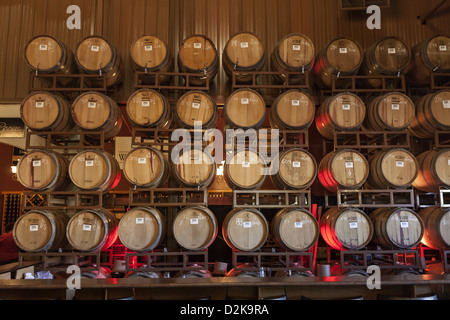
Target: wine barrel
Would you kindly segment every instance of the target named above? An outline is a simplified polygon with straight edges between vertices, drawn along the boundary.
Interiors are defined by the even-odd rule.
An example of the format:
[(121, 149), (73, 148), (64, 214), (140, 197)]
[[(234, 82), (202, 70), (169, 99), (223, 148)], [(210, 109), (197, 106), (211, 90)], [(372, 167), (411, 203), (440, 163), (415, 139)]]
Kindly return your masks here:
[[(397, 76), (399, 77), (407, 72), (411, 59), (411, 50), (407, 44), (401, 38), (390, 36), (392, 37), (387, 37), (375, 43), (365, 52), (363, 61), (360, 72), (364, 75), (371, 76)], [(375, 88), (380, 88), (382, 85), (382, 79), (368, 79), (366, 82), (368, 86)]]
[(266, 105), (262, 96), (257, 92), (251, 89), (239, 89), (241, 90), (234, 91), (228, 98), (225, 103), (223, 111), (223, 115), (227, 124), (230, 128), (255, 129), (260, 129), (264, 123), (266, 115)]
[(83, 190), (102, 191), (106, 191), (114, 189), (120, 181), (121, 177), (121, 170), (118, 161), (108, 152), (97, 150), (85, 150), (74, 156), (69, 165), (69, 173), (71, 181), (79, 188)]
[(344, 93), (335, 95), (328, 98), (321, 104), (317, 111), (315, 124), (318, 131), (325, 139), (333, 140), (335, 132), (356, 131), (362, 126), (366, 115), (366, 107), (362, 99), (356, 95), (351, 93)]
[(314, 78), (317, 85), (322, 88), (331, 88), (333, 77), (348, 76), (357, 75), (363, 61), (364, 52), (362, 47), (358, 43), (351, 39), (342, 37), (331, 40), (322, 51), (320, 51), (315, 61), (313, 72)]
[(247, 209), (235, 209), (228, 213), (223, 222), (222, 229), (223, 238), (229, 247), (236, 251), (250, 252), (258, 250), (264, 245), (267, 240), (269, 232), (269, 226), (267, 220), (261, 212), (253, 208), (249, 208)]
[(71, 246), (76, 250), (84, 252), (104, 251), (111, 247), (117, 239), (118, 236), (117, 231), (118, 221), (113, 213), (105, 209), (101, 208), (102, 209), (90, 210), (83, 210), (74, 215), (67, 224), (66, 233), (67, 238)]
[(418, 213), (422, 220), (424, 224), (425, 230), (424, 235), (422, 239), (422, 243), (428, 247), (437, 250), (442, 250), (450, 247), (450, 209), (443, 209), (439, 207), (430, 207), (423, 210)]
[(178, 54), (178, 66), (181, 73), (190, 73), (198, 75), (204, 75), (201, 77), (189, 77), (190, 81), (190, 84), (198, 86), (206, 85), (205, 84), (208, 78), (210, 82), (214, 81), (219, 69), (219, 56), (215, 45), (212, 40), (205, 36), (196, 34), (189, 37), (184, 40), (181, 45)]
[(273, 129), (286, 130), (299, 130), (308, 129), (314, 121), (316, 107), (311, 97), (308, 93), (296, 90), (290, 90), (277, 97), (271, 106), (269, 116), (270, 124)]
[[(81, 274), (81, 278), (84, 279), (105, 279), (112, 278), (112, 271), (108, 268), (101, 266), (100, 265), (99, 270), (94, 266), (95, 267), (86, 268), (86, 271), (82, 272)], [(76, 296), (74, 300), (80, 300), (80, 296)], [(104, 299), (104, 291), (102, 291), (102, 295)]]
[(450, 90), (443, 90), (420, 97), (416, 105), (416, 113), (409, 128), (409, 132), (414, 136), (423, 139), (435, 138), (435, 130), (450, 131)]
[(53, 94), (49, 92), (38, 91), (30, 94), (22, 101), (20, 108), (20, 116), (26, 126), (35, 131), (47, 131), (60, 132), (69, 131), (74, 128), (75, 124), (71, 116), (71, 110), (69, 102), (63, 97), (61, 95)]
[[(277, 44), (272, 53), (270, 61), (272, 70), (280, 74), (275, 75), (275, 79), (281, 82), (287, 82), (287, 76), (286, 72), (305, 73), (309, 73), (314, 66), (315, 56), (315, 47), (313, 41), (305, 35), (297, 33), (293, 33), (286, 36)], [(289, 78), (289, 84), (298, 84), (302, 76), (291, 75)]]
[(76, 124), (83, 130), (89, 132), (96, 132), (103, 131), (105, 140), (108, 140), (116, 136), (120, 131), (123, 123), (121, 110), (117, 103), (110, 97), (97, 92), (88, 92), (83, 94), (82, 94), (76, 98), (72, 105), (72, 117)]
[(403, 131), (408, 129), (414, 118), (415, 114), (415, 106), (413, 101), (407, 96), (401, 93), (389, 93), (372, 99), (367, 105), (367, 115), (363, 125), (365, 131)]
[[(167, 84), (170, 80), (171, 76), (166, 74), (173, 72), (174, 66), (174, 59), (165, 41), (158, 37), (153, 35), (144, 35), (133, 42), (130, 51), (131, 67), (132, 65), (133, 70), (141, 72), (159, 72), (163, 74), (157, 76), (160, 84)], [(151, 84), (155, 83), (155, 76), (146, 75), (140, 79), (146, 84)]]
[(271, 222), (271, 234), (273, 239), (278, 246), (284, 249), (296, 252), (302, 252), (310, 249), (318, 242), (320, 227), (315, 217), (305, 209), (283, 209), (277, 213)]
[(402, 208), (397, 208), (393, 209), (387, 208), (379, 208), (372, 212), (370, 215), (374, 228), (374, 233), (373, 242), (385, 248), (391, 248), (410, 249), (417, 246), (421, 241), (424, 234), (424, 225), (422, 220), (418, 214), (410, 209)]
[[(43, 74), (74, 74), (78, 72), (77, 66), (72, 51), (61, 41), (49, 35), (39, 35), (29, 40), (25, 47), (25, 52), (24, 54), (26, 62), (29, 68), (35, 72)], [(61, 84), (68, 85), (73, 81), (71, 79), (67, 80), (67, 79), (62, 78), (58, 79)]]
[(202, 129), (210, 129), (215, 128), (218, 120), (219, 111), (214, 99), (209, 95), (201, 91), (190, 91), (183, 95), (178, 101), (176, 106), (175, 119), (178, 126), (182, 128), (193, 129), (195, 125), (200, 123)]
[(68, 215), (64, 212), (41, 210), (36, 209), (21, 215), (15, 223), (13, 230), (13, 237), (16, 244), (21, 250), (28, 252), (52, 252), (67, 248), (68, 242), (66, 236), (66, 226), (69, 220)]
[(138, 278), (155, 279), (159, 279), (164, 277), (159, 273), (157, 272), (147, 271), (132, 271), (128, 273), (127, 273), (124, 278)]
[(318, 169), (317, 163), (312, 154), (302, 149), (296, 148), (287, 150), (280, 153), (278, 159), (276, 159), (271, 163), (278, 166), (278, 170), (274, 170), (276, 173), (270, 176), (273, 183), (280, 189), (298, 189), (300, 190), (309, 188), (314, 182), (317, 177)]
[(325, 212), (320, 221), (320, 232), (325, 242), (332, 248), (338, 250), (359, 250), (364, 248), (371, 242), (373, 235), (373, 225), (368, 215), (361, 210), (352, 208), (341, 209), (334, 207)]
[(450, 37), (442, 35), (436, 35), (421, 42), (414, 46), (412, 50), (412, 59), (410, 64), (410, 68), (407, 74), (407, 77), (412, 86), (426, 86), (430, 84), (431, 80), (431, 73), (450, 73)]
[(118, 227), (118, 236), (122, 244), (131, 251), (144, 252), (155, 249), (164, 239), (166, 233), (165, 218), (160, 211), (154, 208), (146, 207), (135, 207), (127, 212), (120, 220)]
[(430, 150), (423, 153), (416, 157), (419, 164), (419, 173), (413, 184), (413, 187), (424, 192), (435, 193), (439, 193), (440, 187), (450, 187), (450, 149), (444, 149), (440, 150)]
[(172, 113), (170, 105), (166, 97), (155, 90), (151, 89), (143, 89), (133, 92), (128, 100), (126, 108), (127, 116), (131, 123), (137, 127), (150, 128), (168, 129), (172, 123)]
[(65, 156), (53, 151), (39, 150), (37, 151), (31, 151), (24, 155), (19, 161), (17, 167), (17, 177), (19, 182), (27, 189), (38, 191), (52, 191), (62, 189), (67, 186), (70, 181), (68, 172), (69, 162)]
[(124, 176), (129, 183), (139, 187), (156, 188), (166, 183), (170, 175), (170, 168), (168, 160), (160, 151), (150, 147), (138, 147), (128, 153), (124, 160), (123, 169)]
[(187, 151), (182, 149), (178, 158), (177, 159), (173, 159), (174, 165), (173, 171), (176, 179), (182, 186), (195, 188), (200, 187), (209, 187), (214, 181), (216, 174), (216, 165), (214, 160), (210, 153), (204, 151), (198, 148), (194, 148)]
[(198, 251), (206, 249), (214, 242), (218, 232), (218, 223), (216, 218), (212, 211), (205, 207), (197, 206), (199, 207), (189, 207), (182, 210), (177, 214), (173, 222), (173, 234), (176, 241), (182, 248), (193, 251)]
[(249, 150), (243, 150), (245, 151), (240, 151), (233, 155), (224, 165), (224, 178), (230, 188), (234, 189), (251, 190), (259, 189), (263, 184), (265, 182), (266, 176), (264, 172), (265, 160), (256, 152)]
[(236, 71), (235, 80), (236, 83), (248, 83), (252, 81), (252, 76), (245, 72), (260, 71), (263, 69), (265, 62), (265, 50), (259, 38), (255, 34), (248, 32), (241, 32), (232, 36), (227, 42), (223, 51), (222, 60), (222, 65), (227, 76), (231, 81), (233, 77), (233, 71)]
[(418, 162), (412, 153), (403, 149), (393, 149), (389, 150), (383, 150), (378, 152), (373, 156), (369, 158), (369, 176), (367, 180), (367, 185), (373, 189), (384, 189), (388, 188), (403, 189), (410, 187), (418, 176), (419, 168)]
[(369, 173), (369, 167), (368, 162), (364, 156), (359, 152), (354, 150), (344, 149), (343, 150), (335, 151), (330, 153), (323, 158), (319, 165), (319, 171), (318, 176), (321, 184), (329, 191), (335, 193), (339, 189), (349, 189), (351, 190), (360, 188), (367, 180)]
[[(105, 75), (106, 79), (106, 86), (109, 88), (117, 87), (121, 82), (123, 77), (124, 69), (123, 63), (118, 51), (112, 44), (102, 37), (98, 36), (88, 36), (80, 41), (76, 46), (75, 53), (75, 59), (80, 71), (85, 74), (98, 74)], [(103, 81), (90, 79), (85, 80), (93, 85), (99, 86), (103, 86)]]

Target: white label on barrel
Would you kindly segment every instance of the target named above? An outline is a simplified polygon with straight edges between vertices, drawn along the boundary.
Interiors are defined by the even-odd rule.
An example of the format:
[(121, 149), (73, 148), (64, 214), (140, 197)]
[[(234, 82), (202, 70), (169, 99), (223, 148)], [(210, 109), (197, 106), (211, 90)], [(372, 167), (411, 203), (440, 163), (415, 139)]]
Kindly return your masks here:
[(92, 229), (92, 225), (87, 224), (83, 224), (83, 231), (91, 231)]
[(145, 51), (152, 51), (153, 47), (152, 45), (146, 45), (144, 48)]
[(293, 45), (293, 47), (292, 47), (294, 51), (300, 51), (301, 50), (301, 46), (299, 45)]
[(444, 108), (446, 109), (450, 109), (450, 100), (444, 100), (443, 103)]
[(200, 107), (200, 103), (198, 103), (194, 102), (193, 104), (192, 102), (192, 108), (197, 109), (201, 108)]
[(398, 104), (392, 104), (392, 110), (400, 110), (400, 105)]
[(35, 105), (36, 108), (43, 108), (44, 106), (44, 102), (42, 101), (37, 101)]
[(349, 104), (343, 104), (342, 107), (343, 110), (351, 110), (351, 105)]
[(300, 168), (301, 166), (301, 162), (296, 162), (298, 161), (294, 162), (293, 163), (293, 167), (296, 168)]
[(300, 104), (300, 100), (292, 100), (292, 106), (299, 106)]
[(91, 51), (95, 52), (99, 52), (100, 47), (98, 46), (91, 46)]
[(439, 48), (440, 51), (447, 51), (447, 46), (445, 45), (440, 45)]
[(250, 162), (243, 162), (242, 165), (242, 167), (247, 168), (251, 167), (250, 166)]
[(448, 159), (448, 164), (450, 167), (450, 159)]
[(404, 161), (396, 161), (396, 167), (403, 168), (404, 166)]
[(251, 228), (252, 224), (251, 222), (244, 222), (243, 225), (244, 228)]
[(144, 218), (140, 217), (142, 218), (136, 218), (136, 224), (144, 224)]
[(296, 229), (303, 228), (303, 222), (295, 222), (294, 225), (295, 230)]
[(339, 48), (339, 52), (342, 54), (347, 54), (348, 51), (347, 48)]
[(38, 231), (38, 225), (30, 225), (30, 231), (34, 232), (37, 231)]
[(197, 225), (199, 223), (199, 219), (197, 218), (191, 218), (190, 220), (190, 224), (193, 225)]
[(357, 229), (358, 227), (358, 223), (356, 222), (350, 222), (349, 225), (350, 229)]
[(34, 160), (32, 164), (34, 168), (35, 167), (41, 167), (41, 161), (39, 160)]
[(241, 42), (240, 44), (241, 48), (248, 48), (248, 42)]
[(149, 107), (150, 105), (150, 101), (146, 100), (148, 101), (144, 101), (143, 99), (142, 103), (142, 107)]
[(88, 104), (88, 108), (93, 108), (91, 109), (96, 108), (96, 102), (89, 102)]
[(48, 50), (48, 46), (46, 45), (40, 45), (39, 48), (40, 51), (47, 51)]
[(146, 158), (138, 158), (138, 164), (146, 164)]
[(409, 224), (408, 222), (402, 221), (400, 224), (401, 228), (408, 228)]
[(391, 54), (396, 54), (396, 48), (388, 48), (388, 53)]
[(202, 48), (202, 44), (200, 43), (194, 43), (194, 48), (197, 49), (201, 49)]
[(346, 169), (350, 169), (354, 167), (354, 163), (352, 162), (345, 162), (345, 167)]
[(93, 167), (94, 165), (94, 161), (92, 160), (86, 160), (85, 162), (85, 166), (88, 167)]
[(249, 99), (247, 98), (242, 98), (241, 100), (241, 104), (249, 104)]

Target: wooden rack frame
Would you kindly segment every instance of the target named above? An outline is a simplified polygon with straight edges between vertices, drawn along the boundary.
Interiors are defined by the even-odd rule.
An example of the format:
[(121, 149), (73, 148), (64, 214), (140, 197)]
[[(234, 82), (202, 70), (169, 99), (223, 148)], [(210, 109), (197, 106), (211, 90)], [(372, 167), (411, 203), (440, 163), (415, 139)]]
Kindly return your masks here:
[(441, 149), (450, 148), (450, 131), (435, 130), (434, 144), (434, 148), (439, 149)]
[[(260, 89), (280, 89), (284, 90), (293, 89), (298, 89), (309, 90), (310, 88), (309, 72), (287, 72), (279, 73), (281, 72), (263, 71), (232, 71), (231, 86), (232, 90), (243, 89), (241, 88)], [(271, 83), (266, 83), (258, 84), (257, 81), (258, 77), (260, 78), (268, 75), (271, 79), (275, 79), (274, 76), (285, 77), (286, 81), (282, 84), (276, 84), (275, 80), (275, 84)], [(251, 82), (242, 84), (237, 83), (236, 78), (240, 75), (251, 76)], [(301, 80), (298, 84), (292, 83), (291, 77), (293, 76), (300, 77)]]
[(311, 209), (311, 192), (308, 188), (307, 190), (237, 190), (233, 191), (233, 208), (248, 208), (271, 209), (300, 208)]
[[(172, 133), (179, 129), (164, 129), (148, 128), (144, 128), (132, 127), (132, 146), (148, 146), (155, 147), (161, 149), (164, 147), (173, 147), (181, 144), (193, 146), (197, 144), (203, 147), (210, 145), (210, 141), (204, 141), (205, 133), (209, 132), (206, 130), (183, 129), (190, 133), (191, 142), (190, 143), (183, 141), (182, 142), (176, 141), (171, 141)], [(197, 132), (201, 138), (200, 142), (194, 139), (196, 139), (195, 133)]]
[[(75, 190), (73, 191), (54, 191), (48, 192), (28, 191), (24, 191), (22, 195), (22, 202), (23, 210), (32, 210), (36, 209), (45, 210), (77, 210), (100, 209), (103, 205), (103, 192), (99, 191), (85, 191)], [(38, 206), (34, 206), (28, 201), (29, 197), (32, 197), (39, 194), (43, 199), (43, 205)]]
[[(332, 77), (331, 94), (334, 95), (338, 93), (348, 92), (359, 93), (383, 93), (396, 92), (407, 93), (406, 80), (404, 75), (397, 76), (375, 75), (366, 76), (364, 75), (354, 75), (348, 76)], [(381, 80), (382, 84), (380, 88), (365, 87), (363, 82), (369, 80)], [(343, 87), (338, 85), (340, 81), (346, 82), (350, 82), (352, 84), (348, 87)]]
[(432, 207), (450, 208), (450, 189), (441, 188), (438, 193), (428, 193), (415, 190), (415, 194), (416, 208), (417, 210)]
[[(210, 87), (210, 78), (208, 75), (204, 80), (205, 84), (202, 86), (195, 86), (190, 83), (191, 78), (204, 78), (206, 75), (199, 73), (188, 73), (166, 72), (148, 72), (136, 71), (134, 74), (134, 89), (149, 89), (162, 90), (166, 89), (171, 90), (194, 90), (209, 91)], [(159, 80), (160, 75), (161, 76), (173, 78), (181, 78), (182, 85), (175, 84), (171, 83), (167, 84), (161, 84)], [(149, 79), (154, 79), (154, 83), (146, 84), (140, 83), (143, 77), (146, 77), (148, 82)]]
[[(77, 93), (93, 91), (103, 92), (105, 93), (108, 91), (107, 86), (107, 80), (105, 75), (81, 74), (41, 74), (38, 72), (31, 72), (29, 80), (29, 92), (38, 91), (58, 92), (65, 93)], [(36, 79), (44, 80), (52, 86), (49, 87), (36, 87)], [(72, 80), (78, 86), (69, 87), (61, 84), (60, 80)], [(87, 86), (89, 80), (101, 81), (103, 85), (98, 87), (92, 86)]]
[(335, 132), (333, 141), (335, 149), (373, 150), (382, 149), (393, 149), (397, 148), (410, 149), (411, 147), (410, 135), (408, 131), (401, 131), (397, 132), (393, 131), (357, 131), (355, 132)]
[[(104, 150), (104, 131), (96, 132), (57, 132), (45, 131), (41, 132), (28, 130), (26, 136), (26, 150), (80, 150), (93, 149)], [(32, 136), (42, 137), (44, 141), (44, 145), (33, 145), (31, 141)]]
[(446, 90), (450, 89), (450, 73), (432, 73), (431, 77), (430, 86), (431, 91), (436, 92), (434, 91)]
[[(337, 190), (337, 206), (340, 208), (415, 208), (415, 202), (414, 191), (413, 189), (399, 190), (394, 189), (378, 190), (366, 190), (359, 189), (355, 190)], [(329, 208), (329, 195), (325, 195), (325, 206)]]
[[(66, 273), (68, 265), (62, 265), (57, 262), (51, 260), (51, 258), (73, 257), (73, 265), (79, 266), (81, 272), (91, 271), (95, 271), (99, 272), (101, 264), (101, 251), (93, 252), (78, 252), (72, 251), (70, 252), (45, 252), (41, 253), (23, 252), (19, 252), (19, 266), (22, 266), (24, 262), (24, 258), (40, 258), (43, 263), (42, 270), (50, 270), (54, 272), (62, 271)], [(86, 266), (90, 265), (90, 267)]]
[[(129, 206), (133, 207), (136, 206), (165, 207), (175, 207), (198, 206), (207, 206), (208, 202), (208, 193), (207, 189), (181, 188), (136, 188), (130, 187), (129, 192)], [(170, 199), (176, 196), (176, 200)]]

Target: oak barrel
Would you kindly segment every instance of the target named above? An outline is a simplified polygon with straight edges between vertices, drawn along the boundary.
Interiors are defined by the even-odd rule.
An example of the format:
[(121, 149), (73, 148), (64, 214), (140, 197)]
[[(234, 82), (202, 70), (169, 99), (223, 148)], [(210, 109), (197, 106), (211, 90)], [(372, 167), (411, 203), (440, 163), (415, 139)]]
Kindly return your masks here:
[(73, 103), (71, 108), (72, 110), (72, 117), (76, 124), (83, 130), (89, 132), (98, 132), (103, 131), (105, 140), (108, 140), (114, 137), (120, 132), (123, 122), (121, 110), (117, 103), (110, 97), (98, 92), (87, 92), (77, 97)]
[(392, 248), (409, 249), (417, 246), (421, 242), (424, 232), (424, 225), (422, 220), (418, 214), (410, 209), (404, 208), (379, 208), (369, 214), (374, 226), (374, 233), (373, 242), (385, 248)]
[(415, 45), (412, 50), (412, 59), (410, 64), (410, 68), (407, 74), (407, 77), (412, 86), (426, 86), (430, 84), (431, 80), (431, 73), (450, 73), (450, 37), (443, 35), (436, 35), (421, 42)]
[(239, 151), (227, 160), (224, 165), (224, 178), (228, 185), (231, 189), (254, 190), (259, 189), (265, 181), (267, 176), (264, 171), (266, 162), (258, 153), (251, 150), (242, 150), (244, 151)]
[(71, 246), (76, 250), (84, 252), (103, 251), (111, 247), (117, 239), (118, 236), (117, 231), (118, 221), (113, 213), (103, 208), (99, 209), (91, 210), (83, 210), (74, 215), (67, 224), (66, 233), (67, 238)]
[(118, 235), (121, 242), (125, 247), (132, 251), (141, 252), (149, 251), (154, 249), (160, 245), (165, 238), (166, 230), (165, 218), (160, 211), (155, 208), (147, 207), (135, 207), (127, 212), (120, 220), (118, 227)]
[(223, 238), (229, 247), (237, 251), (250, 252), (258, 250), (264, 245), (268, 238), (269, 232), (269, 226), (266, 218), (261, 212), (253, 208), (249, 208), (247, 209), (235, 209), (228, 213), (223, 222), (222, 231)]
[(126, 110), (127, 116), (131, 123), (137, 127), (150, 128), (168, 129), (172, 123), (172, 114), (171, 107), (166, 97), (162, 94), (152, 89), (141, 89), (132, 93), (127, 102)]
[[(167, 84), (170, 80), (171, 76), (167, 74), (173, 72), (174, 66), (174, 60), (169, 48), (164, 40), (154, 35), (144, 35), (133, 42), (130, 51), (130, 59), (133, 70), (143, 72), (161, 73), (158, 77), (159, 84)], [(151, 84), (155, 83), (155, 76), (147, 75), (141, 78), (145, 84)]]
[(273, 239), (278, 246), (284, 249), (296, 252), (301, 252), (306, 251), (313, 247), (317, 242), (319, 238), (320, 227), (315, 217), (311, 213), (304, 209), (283, 209), (275, 215), (271, 222), (271, 234)]
[(403, 131), (408, 129), (414, 118), (415, 114), (415, 106), (413, 101), (406, 94), (396, 92), (394, 93), (390, 93), (376, 97), (370, 100), (367, 106), (367, 114), (363, 126), (365, 131)]
[(181, 73), (190, 73), (202, 76), (200, 77), (189, 77), (190, 81), (190, 84), (200, 86), (206, 84), (207, 78), (210, 82), (214, 81), (219, 69), (219, 56), (215, 45), (211, 39), (204, 35), (195, 34), (185, 39), (180, 46), (178, 54), (178, 66)]
[(419, 173), (412, 186), (417, 189), (425, 192), (434, 193), (439, 193), (440, 187), (450, 187), (450, 149), (444, 149), (440, 150), (431, 150), (424, 152), (416, 157), (419, 164)]
[(409, 128), (409, 132), (414, 136), (423, 139), (435, 138), (435, 130), (450, 131), (450, 90), (442, 90), (437, 92), (428, 94), (420, 97), (416, 104), (416, 113)]
[(369, 176), (367, 180), (367, 185), (373, 189), (381, 189), (383, 190), (387, 188), (402, 189), (410, 187), (418, 176), (419, 168), (418, 161), (412, 153), (404, 149), (392, 149), (388, 150), (383, 150), (379, 151), (369, 158)]
[(160, 151), (150, 147), (138, 147), (128, 153), (124, 160), (123, 167), (123, 172), (124, 176), (129, 183), (139, 187), (156, 188), (167, 182), (170, 174), (170, 166), (168, 160)]
[(222, 60), (222, 65), (227, 76), (231, 81), (233, 78), (233, 72), (236, 71), (235, 82), (238, 83), (248, 83), (252, 81), (252, 76), (246, 72), (259, 71), (263, 69), (265, 62), (265, 50), (263, 45), (257, 35), (249, 32), (241, 32), (233, 35), (227, 42), (223, 51)]
[[(411, 50), (404, 40), (393, 36), (386, 37), (376, 42), (366, 50), (361, 68), (361, 74), (369, 76), (397, 76), (399, 77), (407, 72), (411, 59)], [(366, 82), (368, 86), (375, 88), (380, 88), (382, 85), (382, 79), (368, 79)]]
[[(123, 62), (116, 47), (102, 37), (93, 35), (84, 38), (76, 45), (75, 54), (75, 59), (79, 69), (82, 73), (91, 74), (105, 75), (106, 79), (106, 86), (109, 88), (117, 87), (122, 81), (124, 70)], [(91, 80), (85, 79), (93, 85), (103, 85), (103, 81), (90, 79)]]
[(49, 92), (38, 91), (30, 94), (21, 102), (20, 111), (21, 118), (27, 127), (36, 131), (47, 131), (60, 132), (69, 131), (73, 129), (75, 125), (71, 115), (71, 107), (68, 101), (62, 96), (57, 94), (53, 94)]
[(365, 248), (372, 240), (374, 230), (373, 225), (368, 215), (359, 209), (353, 208), (340, 208), (335, 207), (326, 211), (324, 215), (322, 215), (320, 222), (320, 231), (323, 238), (330, 247), (337, 250), (359, 250)]
[(69, 166), (69, 160), (58, 152), (43, 150), (38, 150), (34, 151), (30, 151), (23, 156), (19, 161), (17, 167), (17, 177), (19, 182), (27, 189), (38, 191), (50, 191), (62, 189), (68, 185), (70, 181), (68, 170)]
[(324, 49), (320, 51), (315, 61), (313, 72), (314, 78), (317, 85), (322, 88), (331, 88), (333, 77), (348, 76), (357, 75), (363, 61), (364, 52), (362, 47), (355, 41), (348, 38), (340, 37), (329, 42)]
[(174, 169), (173, 170), (176, 180), (182, 185), (186, 187), (196, 187), (194, 188), (203, 187), (201, 188), (209, 187), (214, 181), (216, 174), (216, 164), (214, 159), (211, 154), (199, 148), (193, 148), (189, 150), (182, 149), (179, 155), (180, 156), (173, 160)]
[(229, 96), (224, 105), (223, 114), (227, 125), (231, 128), (254, 129), (258, 129), (262, 127), (264, 123), (266, 115), (266, 105), (262, 96), (254, 90), (250, 89), (242, 89), (235, 91)]
[[(284, 82), (288, 81), (286, 72), (305, 73), (309, 73), (314, 66), (315, 56), (315, 47), (313, 41), (305, 35), (297, 33), (293, 33), (286, 36), (277, 44), (272, 53), (270, 61), (272, 70), (279, 73), (275, 77), (279, 82)], [(289, 76), (289, 84), (295, 84), (299, 82), (302, 76), (294, 75)]]
[(85, 150), (74, 156), (70, 162), (69, 169), (70, 178), (74, 185), (83, 190), (102, 191), (106, 191), (114, 189), (120, 181), (121, 177), (121, 170), (118, 162), (109, 152), (98, 150)]
[(315, 104), (310, 95), (306, 92), (295, 90), (290, 90), (283, 93), (277, 97), (271, 106), (269, 116), (270, 123), (272, 128), (282, 130), (299, 130), (308, 129), (313, 124), (315, 116)]
[(420, 211), (418, 213), (422, 220), (424, 224), (425, 230), (424, 235), (422, 239), (422, 243), (428, 247), (437, 250), (441, 250), (446, 249), (450, 247), (450, 210), (442, 208), (435, 206), (437, 207), (430, 207)]
[(67, 248), (68, 242), (66, 236), (66, 226), (69, 220), (69, 216), (64, 212), (35, 209), (21, 215), (15, 223), (13, 231), (14, 240), (17, 246), (22, 250), (28, 252), (51, 252)]
[(218, 232), (218, 223), (216, 218), (212, 211), (205, 207), (198, 206), (196, 207), (189, 207), (182, 210), (175, 216), (173, 223), (173, 235), (178, 244), (183, 248), (188, 250), (197, 251), (207, 249), (214, 241)]
[(215, 128), (218, 120), (219, 111), (215, 101), (211, 96), (204, 92), (195, 90), (186, 93), (180, 97), (177, 103), (174, 118), (180, 128), (194, 129), (195, 125), (201, 124), (201, 129), (210, 129)]
[(320, 183), (329, 191), (335, 193), (339, 189), (344, 190), (349, 189), (351, 190), (360, 188), (367, 180), (369, 173), (369, 167), (368, 162), (364, 156), (359, 152), (355, 150), (345, 149), (331, 152), (322, 159), (319, 165), (319, 171), (318, 175)]
[(317, 111), (315, 123), (318, 131), (323, 137), (329, 140), (333, 140), (335, 132), (356, 131), (362, 126), (366, 115), (366, 107), (364, 101), (356, 95), (352, 93), (340, 93), (342, 94), (335, 95), (328, 98), (323, 102), (321, 104)]
[(273, 183), (280, 189), (307, 189), (313, 184), (317, 177), (318, 171), (318, 165), (312, 154), (305, 150), (297, 148), (286, 150), (279, 154), (278, 158), (273, 160), (272, 165), (277, 165), (278, 169), (275, 174), (270, 176)]

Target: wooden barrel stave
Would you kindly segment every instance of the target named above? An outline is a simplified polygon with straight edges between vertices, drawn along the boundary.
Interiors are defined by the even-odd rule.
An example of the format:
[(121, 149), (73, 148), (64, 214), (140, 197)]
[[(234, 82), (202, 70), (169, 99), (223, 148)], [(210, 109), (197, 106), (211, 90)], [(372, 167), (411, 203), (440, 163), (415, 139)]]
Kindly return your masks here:
[(172, 123), (172, 113), (170, 105), (166, 97), (155, 90), (151, 89), (143, 89), (133, 92), (127, 101), (126, 111), (128, 118), (132, 124), (138, 127), (151, 128), (168, 129)]
[(422, 239), (422, 243), (428, 247), (437, 250), (442, 250), (450, 247), (450, 230), (448, 226), (450, 225), (450, 210), (437, 207), (430, 207), (422, 210), (418, 213), (422, 220), (424, 224), (425, 231)]

